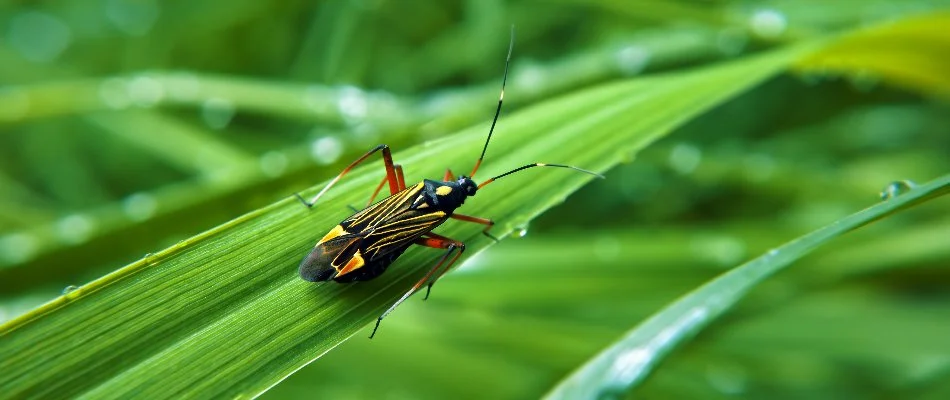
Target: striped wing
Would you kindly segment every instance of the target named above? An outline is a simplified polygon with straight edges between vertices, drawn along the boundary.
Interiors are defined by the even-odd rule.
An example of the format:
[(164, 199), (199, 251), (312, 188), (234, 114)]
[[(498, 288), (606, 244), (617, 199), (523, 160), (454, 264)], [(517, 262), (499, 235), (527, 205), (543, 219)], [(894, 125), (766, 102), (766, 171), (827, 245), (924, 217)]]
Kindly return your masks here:
[(409, 187), (355, 214), (340, 224), (346, 232), (363, 237), (359, 242), (361, 254), (369, 262), (375, 260), (384, 255), (408, 246), (412, 241), (442, 224), (449, 217), (444, 211), (429, 211), (425, 209), (413, 209), (412, 205), (421, 194), (424, 184), (420, 183)]

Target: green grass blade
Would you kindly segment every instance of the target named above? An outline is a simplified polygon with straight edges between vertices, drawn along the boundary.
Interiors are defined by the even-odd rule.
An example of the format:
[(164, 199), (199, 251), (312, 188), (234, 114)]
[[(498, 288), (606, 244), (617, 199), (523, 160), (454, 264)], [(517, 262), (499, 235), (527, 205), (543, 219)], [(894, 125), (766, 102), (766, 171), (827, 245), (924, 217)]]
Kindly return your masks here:
[[(410, 249), (383, 278), (355, 285), (313, 284), (298, 279), (295, 267), (317, 239), (350, 213), (345, 205), (360, 205), (383, 174), (377, 164), (355, 170), (311, 212), (291, 197), (241, 217), (139, 261), (65, 295), (0, 327), (0, 392), (13, 397), (253, 397), (360, 331), (411, 286), (442, 253), (425, 249)], [(568, 163), (599, 171), (606, 170), (684, 122), (782, 70), (811, 47), (793, 47), (712, 67), (640, 80), (618, 82), (549, 101), (502, 120), (479, 176), (483, 178), (532, 161)], [(491, 217), (498, 221), (495, 233), (501, 237), (557, 203), (592, 179), (586, 175), (557, 170), (528, 172), (505, 179), (481, 191), (464, 209), (467, 214)], [(395, 155), (411, 181), (423, 176), (440, 176), (446, 166), (465, 173), (478, 154), (487, 126), (482, 125)], [(463, 224), (446, 224), (438, 233), (467, 242), (470, 256), (492, 243), (480, 235), (480, 227)], [(387, 334), (385, 322), (378, 335)]]
[(873, 83), (880, 79), (924, 93), (946, 98), (950, 95), (950, 76), (946, 72), (950, 66), (950, 52), (946, 51), (950, 46), (950, 30), (946, 29), (950, 21), (950, 11), (940, 11), (902, 19), (894, 23), (875, 26), (849, 35), (800, 61), (795, 67), (805, 73), (822, 75), (830, 72), (847, 73), (856, 77), (858, 82)]
[(838, 236), (904, 209), (950, 192), (950, 174), (934, 181), (841, 219), (777, 248), (718, 277), (674, 302), (627, 333), (618, 341), (600, 353), (564, 380), (546, 396), (551, 399), (606, 398), (619, 397), (642, 381), (651, 371), (653, 367), (675, 348), (732, 307), (752, 288), (791, 263)]

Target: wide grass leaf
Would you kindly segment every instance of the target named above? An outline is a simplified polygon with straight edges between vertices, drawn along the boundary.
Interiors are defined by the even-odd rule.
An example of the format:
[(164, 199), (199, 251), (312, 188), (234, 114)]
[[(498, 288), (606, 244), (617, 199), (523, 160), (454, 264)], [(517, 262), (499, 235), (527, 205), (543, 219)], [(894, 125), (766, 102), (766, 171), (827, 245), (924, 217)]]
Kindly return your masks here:
[[(442, 254), (432, 249), (411, 249), (381, 278), (362, 284), (310, 283), (297, 278), (296, 265), (319, 238), (350, 213), (346, 205), (361, 205), (383, 173), (377, 164), (357, 169), (309, 212), (291, 197), (240, 217), (141, 260), (67, 294), (0, 327), (0, 392), (13, 397), (254, 397), (362, 329), (414, 283)], [(568, 163), (603, 172), (684, 122), (777, 73), (811, 47), (799, 46), (686, 72), (608, 84), (543, 103), (503, 119), (479, 175), (482, 179), (529, 162), (540, 161)], [(592, 179), (587, 175), (559, 170), (535, 170), (501, 180), (479, 192), (462, 212), (496, 219), (496, 235), (504, 235), (554, 205)], [(441, 175), (446, 166), (465, 173), (476, 157), (488, 126), (484, 125), (395, 154), (396, 160), (405, 166), (408, 180)], [(478, 226), (449, 222), (438, 233), (467, 242), (470, 256), (490, 245)], [(492, 99), (486, 99), (486, 115), (490, 114)], [(385, 321), (378, 335), (387, 335)]]

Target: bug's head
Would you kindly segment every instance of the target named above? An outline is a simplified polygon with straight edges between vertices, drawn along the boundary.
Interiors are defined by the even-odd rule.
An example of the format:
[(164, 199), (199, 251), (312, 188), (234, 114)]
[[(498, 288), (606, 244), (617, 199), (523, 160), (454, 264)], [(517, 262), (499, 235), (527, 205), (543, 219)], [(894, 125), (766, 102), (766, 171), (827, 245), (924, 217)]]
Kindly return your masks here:
[(457, 183), (462, 190), (462, 191), (467, 197), (473, 196), (477, 193), (478, 186), (471, 178), (463, 175), (458, 178)]

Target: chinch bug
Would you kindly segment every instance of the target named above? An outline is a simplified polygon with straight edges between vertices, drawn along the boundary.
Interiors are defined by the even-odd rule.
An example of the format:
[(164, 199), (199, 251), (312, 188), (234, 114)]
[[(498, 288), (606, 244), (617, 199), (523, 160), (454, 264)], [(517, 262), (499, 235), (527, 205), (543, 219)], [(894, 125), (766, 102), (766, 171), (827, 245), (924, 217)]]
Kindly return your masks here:
[[(382, 274), (412, 244), (446, 250), (439, 261), (410, 290), (379, 316), (370, 338), (374, 336), (382, 320), (400, 304), (427, 283), (426, 299), (432, 286), (456, 262), (465, 250), (465, 243), (430, 232), (450, 218), (484, 225), (483, 234), (496, 241), (489, 231), (494, 224), (493, 220), (454, 213), (467, 197), (474, 196), (477, 190), (502, 177), (533, 167), (555, 167), (568, 168), (603, 178), (600, 174), (568, 165), (539, 163), (525, 165), (476, 184), (473, 179), (484, 157), (501, 109), (514, 40), (513, 31), (505, 66), (502, 87), (494, 117), (483, 149), (469, 176), (461, 175), (454, 179), (451, 170), (447, 170), (442, 181), (426, 179), (411, 186), (406, 186), (401, 166), (393, 163), (390, 148), (386, 145), (377, 146), (350, 164), (309, 201), (297, 194), (297, 198), (310, 209), (335, 184), (351, 170), (377, 152), (381, 152), (387, 174), (374, 191), (366, 207), (344, 220), (321, 239), (299, 265), (299, 273), (302, 279), (312, 282), (333, 280), (340, 283), (370, 280)], [(373, 201), (388, 182), (390, 196), (373, 205)]]

